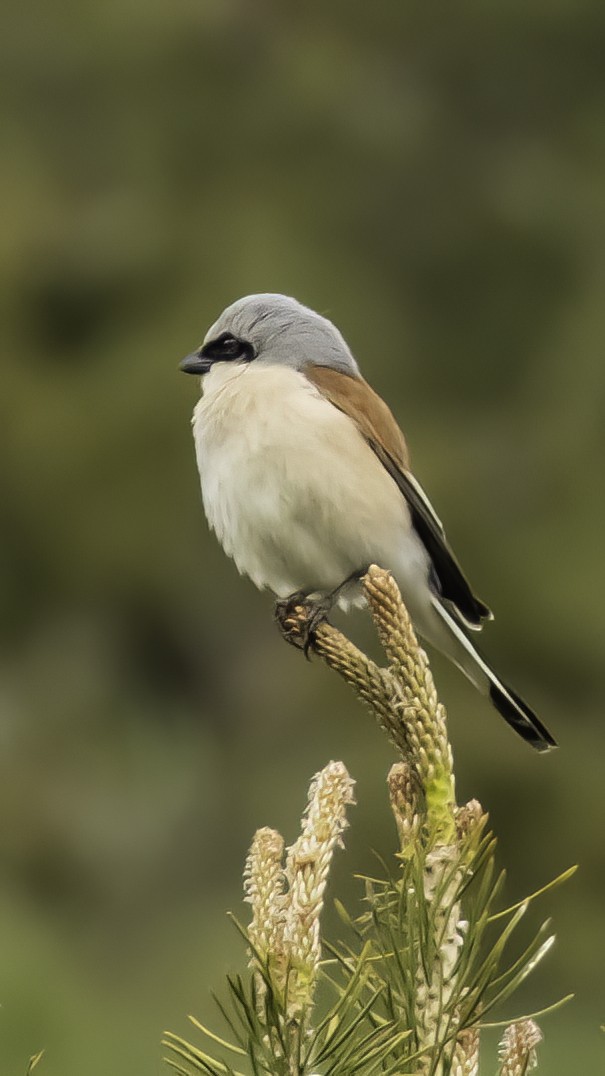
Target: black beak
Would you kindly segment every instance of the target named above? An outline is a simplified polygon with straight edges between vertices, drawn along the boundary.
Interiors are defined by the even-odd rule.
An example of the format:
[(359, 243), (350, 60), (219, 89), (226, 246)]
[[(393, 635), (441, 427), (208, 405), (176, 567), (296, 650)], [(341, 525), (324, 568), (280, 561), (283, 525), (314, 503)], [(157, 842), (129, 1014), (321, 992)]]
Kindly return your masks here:
[(208, 356), (203, 355), (201, 348), (185, 357), (180, 364), (180, 368), (183, 372), (200, 376), (208, 372), (212, 366), (213, 360)]

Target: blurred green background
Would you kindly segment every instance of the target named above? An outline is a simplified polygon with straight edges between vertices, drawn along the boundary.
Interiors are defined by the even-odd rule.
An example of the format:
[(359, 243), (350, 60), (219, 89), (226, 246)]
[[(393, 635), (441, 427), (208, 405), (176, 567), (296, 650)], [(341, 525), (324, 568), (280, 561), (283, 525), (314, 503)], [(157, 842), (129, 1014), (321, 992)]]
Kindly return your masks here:
[[(241, 868), (254, 827), (271, 823), (293, 841), (310, 776), (331, 758), (342, 758), (358, 781), (358, 801), (331, 887), (353, 907), (360, 890), (351, 872), (374, 868), (373, 848), (388, 856), (396, 843), (382, 784), (393, 755), (368, 716), (334, 676), (283, 645), (272, 623), (272, 600), (239, 577), (205, 527), (189, 425), (198, 385), (176, 366), (229, 301), (252, 291), (285, 291), (329, 315), (344, 332), (371, 383), (386, 396), (407, 432), (416, 467), (476, 588), (498, 613), (483, 647), (558, 735), (561, 751), (541, 759), (526, 748), (456, 672), (436, 658), (434, 670), (450, 715), (460, 799), (478, 796), (490, 813), (509, 872), (506, 895), (515, 901), (577, 860), (582, 871), (533, 915), (554, 914), (559, 944), (518, 998), (518, 1012), (542, 1006), (573, 989), (577, 1000), (544, 1023), (543, 1070), (551, 1075), (602, 1072), (604, 847), (602, 510), (605, 304), (605, 8), (580, 0), (432, 5), (334, 0), (290, 5), (268, 0), (113, 0), (98, 5), (28, 0), (5, 13), (0, 45), (4, 225), (0, 237), (3, 343), (1, 410), (2, 618), (0, 751), (0, 1072), (22, 1074), (29, 1054), (45, 1047), (44, 1076), (159, 1073), (163, 1028), (187, 1033), (187, 1011), (216, 1024), (209, 993), (244, 956), (224, 911), (239, 911)], [(361, 616), (354, 630), (370, 646), (370, 635)]]

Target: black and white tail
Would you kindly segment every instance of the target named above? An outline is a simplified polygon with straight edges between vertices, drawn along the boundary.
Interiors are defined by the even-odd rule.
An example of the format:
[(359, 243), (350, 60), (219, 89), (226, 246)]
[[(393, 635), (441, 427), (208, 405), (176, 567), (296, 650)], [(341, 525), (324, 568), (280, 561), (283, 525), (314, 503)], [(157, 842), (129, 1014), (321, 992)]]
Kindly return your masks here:
[(441, 630), (437, 631), (432, 640), (465, 674), (482, 694), (488, 696), (496, 709), (510, 726), (527, 742), (538, 751), (545, 752), (557, 746), (556, 742), (548, 730), (522, 699), (498, 677), (475, 648), (456, 621), (444, 607), (436, 596), (432, 604), (441, 621)]

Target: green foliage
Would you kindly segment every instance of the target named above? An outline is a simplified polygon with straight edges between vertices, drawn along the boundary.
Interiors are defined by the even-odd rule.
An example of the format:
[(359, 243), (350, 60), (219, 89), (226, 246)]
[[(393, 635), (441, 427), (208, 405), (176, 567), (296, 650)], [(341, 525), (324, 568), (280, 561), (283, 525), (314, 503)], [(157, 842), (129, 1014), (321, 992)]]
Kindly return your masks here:
[[(485, 1017), (497, 1006), (503, 1005), (548, 952), (555, 936), (545, 936), (550, 922), (545, 921), (519, 955), (509, 956), (512, 939), (533, 897), (518, 906), (495, 913), (505, 873), (496, 871), (494, 837), (489, 833), (477, 841), (473, 834), (440, 880), (434, 899), (428, 902), (422, 893), (427, 861), (421, 846), (411, 858), (404, 858), (401, 876), (383, 881), (365, 879), (368, 910), (351, 925), (360, 942), (369, 941), (370, 948), (366, 958), (369, 964), (368, 988), (376, 990), (377, 1001), (373, 1017), (394, 1021), (396, 1027), (406, 1026), (414, 1032), (399, 1054), (402, 1064), (416, 1060), (423, 1030), (417, 1026), (417, 982), (434, 964), (443, 941), (443, 924), (461, 902), (465, 918), (458, 923), (463, 936), (451, 989), (445, 998), (441, 981), (435, 1001), (435, 1044), (433, 1061), (435, 1065), (464, 1028), (485, 1026)], [(350, 975), (357, 959), (354, 949), (329, 946), (345, 976)], [(573, 873), (574, 867), (550, 883), (557, 886)]]
[[(365, 877), (364, 911), (352, 918), (341, 903), (337, 904), (348, 940), (323, 943), (329, 959), (320, 961), (319, 924), (331, 855), (347, 824), (345, 807), (354, 802), (353, 782), (342, 763), (331, 762), (312, 780), (300, 838), (287, 850), (284, 870), (282, 835), (266, 827), (256, 832), (246, 863), (243, 888), (253, 913), (250, 928), (238, 927), (248, 945), (250, 973), (228, 978), (229, 1008), (220, 1006), (232, 1036), (230, 1043), (197, 1023), (206, 1037), (249, 1063), (245, 1073), (289, 1076), (339, 1076), (390, 1073), (413, 1076), (468, 1076), (478, 1071), (481, 1028), (497, 1006), (504, 1006), (549, 950), (554, 940), (547, 921), (521, 946), (512, 942), (533, 898), (570, 876), (573, 867), (539, 892), (510, 907), (498, 907), (505, 874), (496, 867), (496, 840), (487, 828), (487, 816), (477, 800), (456, 807), (454, 771), (445, 710), (438, 698), (425, 652), (420, 649), (398, 587), (389, 573), (371, 564), (362, 581), (369, 609), (390, 665), (380, 668), (339, 631), (325, 622), (313, 632), (312, 647), (370, 709), (400, 755), (386, 779), (399, 841), (396, 871), (384, 866), (382, 879)], [(531, 1015), (507, 1022), (500, 1048), (501, 1076), (520, 1076), (536, 1067), (536, 1047), (543, 1037)], [(172, 1066), (180, 1073), (245, 1074), (169, 1032), (165, 1038)], [(302, 631), (306, 612), (298, 605), (286, 626), (289, 634)], [(328, 989), (328, 1008), (318, 1006), (315, 987), (320, 978)]]
[[(533, 899), (572, 876), (573, 867), (521, 903), (501, 910), (499, 904), (504, 874), (496, 868), (494, 837), (479, 824), (461, 841), (429, 900), (425, 895), (429, 855), (422, 841), (415, 844), (412, 854), (398, 856), (398, 869), (381, 879), (365, 878), (364, 910), (353, 918), (338, 901), (337, 909), (349, 940), (323, 944), (328, 957), (321, 965), (323, 1003), (301, 1020), (291, 1020), (287, 996), (276, 983), (270, 963), (253, 953), (254, 970), (227, 978), (228, 1005), (216, 1000), (230, 1031), (230, 1042), (190, 1018), (214, 1048), (221, 1047), (220, 1058), (168, 1032), (164, 1041), (170, 1052), (169, 1065), (183, 1076), (198, 1072), (217, 1076), (266, 1073), (286, 1076), (319, 1072), (331, 1076), (383, 1073), (416, 1073), (421, 1062), (427, 1075), (451, 1073), (456, 1042), (463, 1029), (495, 1026), (485, 1020), (496, 1010), (501, 1014), (516, 990), (547, 953), (554, 939), (548, 932), (549, 922), (544, 922), (527, 942), (514, 946), (520, 925)], [(453, 978), (437, 980), (435, 996), (431, 998), (431, 1048), (427, 1048), (419, 1005), (419, 984), (430, 980), (444, 942), (444, 926), (455, 915), (461, 939)], [(540, 1012), (547, 1012), (569, 999), (565, 998)], [(238, 926), (250, 946), (245, 928)]]

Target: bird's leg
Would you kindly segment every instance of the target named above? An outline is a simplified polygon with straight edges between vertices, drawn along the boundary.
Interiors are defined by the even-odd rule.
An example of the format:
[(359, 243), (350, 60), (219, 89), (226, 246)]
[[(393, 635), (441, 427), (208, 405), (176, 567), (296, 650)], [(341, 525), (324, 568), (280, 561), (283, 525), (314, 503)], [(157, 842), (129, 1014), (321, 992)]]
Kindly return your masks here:
[(285, 599), (276, 601), (274, 615), (284, 639), (292, 645), (304, 651), (306, 657), (309, 658), (309, 650), (313, 640), (314, 633), (321, 623), (326, 621), (330, 612), (342, 593), (351, 583), (359, 581), (367, 573), (367, 567), (355, 571), (330, 592), (317, 598), (311, 598), (309, 591), (296, 591)]

